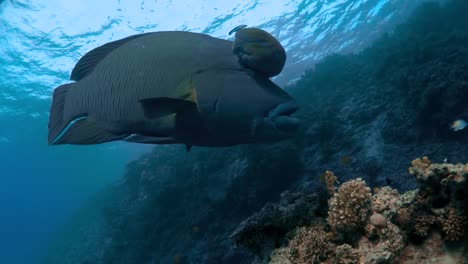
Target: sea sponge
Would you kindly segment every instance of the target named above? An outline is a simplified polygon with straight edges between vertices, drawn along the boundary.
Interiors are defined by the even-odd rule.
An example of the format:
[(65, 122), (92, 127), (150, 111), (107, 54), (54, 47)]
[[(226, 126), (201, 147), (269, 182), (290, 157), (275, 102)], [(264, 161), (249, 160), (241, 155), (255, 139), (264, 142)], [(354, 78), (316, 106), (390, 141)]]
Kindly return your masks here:
[(378, 213), (374, 213), (370, 218), (370, 223), (378, 228), (383, 228), (387, 226), (387, 220), (383, 215)]
[(445, 235), (445, 240), (454, 241), (460, 240), (465, 234), (465, 224), (467, 220), (467, 218), (458, 213), (454, 208), (449, 208), (447, 213), (446, 218), (442, 219), (442, 229)]
[(397, 225), (404, 229), (409, 227), (409, 226), (412, 222), (411, 213), (410, 209), (406, 208), (399, 208), (396, 213), (394, 217), (394, 220)]
[(368, 217), (370, 211), (371, 197), (370, 188), (366, 186), (366, 183), (360, 178), (356, 178), (358, 179), (349, 181), (341, 185), (338, 190), (330, 200), (329, 203), (329, 209), (327, 221), (333, 230), (342, 231), (352, 231), (357, 230), (363, 227)]
[(322, 226), (316, 225), (309, 227), (303, 227), (299, 228), (297, 233), (294, 238), (290, 241), (289, 246), (289, 259), (292, 263), (299, 264), (319, 263), (322, 260), (328, 258), (335, 248), (335, 247), (331, 242), (328, 235), (324, 230)]

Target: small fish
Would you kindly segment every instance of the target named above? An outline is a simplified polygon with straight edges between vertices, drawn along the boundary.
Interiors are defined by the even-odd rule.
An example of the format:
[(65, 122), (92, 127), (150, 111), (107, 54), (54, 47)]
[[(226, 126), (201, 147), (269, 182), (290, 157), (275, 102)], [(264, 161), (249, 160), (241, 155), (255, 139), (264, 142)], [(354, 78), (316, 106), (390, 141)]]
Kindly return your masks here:
[(457, 131), (462, 130), (467, 126), (467, 122), (461, 119), (457, 119), (459, 120), (454, 121), (452, 125), (451, 124), (451, 128), (453, 131)]
[(444, 158), (443, 163), (447, 163), (448, 161), (448, 159), (446, 158)]
[(245, 28), (248, 26), (246, 25), (241, 25), (237, 26), (230, 31), (229, 34), (230, 35), (240, 30), (241, 29)]

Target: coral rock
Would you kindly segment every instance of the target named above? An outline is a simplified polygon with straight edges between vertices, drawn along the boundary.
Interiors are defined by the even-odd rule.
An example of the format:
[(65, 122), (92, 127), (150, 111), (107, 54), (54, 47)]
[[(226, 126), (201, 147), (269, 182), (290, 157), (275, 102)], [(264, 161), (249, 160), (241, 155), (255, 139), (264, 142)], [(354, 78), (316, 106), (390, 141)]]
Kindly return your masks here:
[(269, 247), (274, 247), (285, 234), (298, 226), (304, 225), (314, 219), (315, 215), (315, 211), (319, 206), (319, 200), (317, 195), (308, 195), (300, 193), (294, 193), (286, 192), (281, 195), (281, 200), (279, 204), (268, 203), (257, 213), (242, 222), (230, 236), (231, 239), (234, 239), (237, 245), (241, 245), (261, 255), (261, 252), (268, 251)]

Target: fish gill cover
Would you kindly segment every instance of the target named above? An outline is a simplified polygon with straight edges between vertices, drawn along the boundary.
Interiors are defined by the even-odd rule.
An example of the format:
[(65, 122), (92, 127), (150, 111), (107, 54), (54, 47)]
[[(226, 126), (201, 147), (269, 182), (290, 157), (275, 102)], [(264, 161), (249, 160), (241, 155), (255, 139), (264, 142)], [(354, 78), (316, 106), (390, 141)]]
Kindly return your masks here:
[[(455, 119), (465, 118), (466, 58), (466, 20), (456, 11), (467, 10), (463, 1), (453, 1), (452, 8), (442, 9), (430, 4), (418, 16), (400, 28), (397, 34), (391, 35), (361, 54), (349, 56), (332, 56), (302, 76), (304, 70), (327, 54), (336, 52), (347, 53), (360, 50), (401, 21), (420, 1), (293, 1), (270, 4), (260, 1), (241, 1), (214, 5), (203, 2), (191, 1), (178, 5), (170, 1), (143, 1), (137, 4), (118, 1), (35, 1), (0, 1), (0, 72), (2, 129), (0, 133), (3, 181), (0, 194), (2, 247), (0, 258), (2, 263), (36, 263), (56, 227), (97, 190), (119, 178), (127, 161), (145, 150), (124, 145), (106, 145), (93, 148), (47, 148), (45, 140), (51, 89), (66, 80), (74, 64), (85, 52), (106, 42), (137, 33), (159, 30), (190, 30), (228, 39), (228, 31), (240, 24), (256, 25), (275, 35), (287, 49), (288, 59), (284, 72), (274, 80), (283, 85), (301, 76), (300, 81), (286, 89), (302, 101), (305, 126), (298, 138), (278, 145), (239, 147), (222, 150), (195, 149), (188, 155), (179, 147), (160, 147), (129, 165), (121, 183), (105, 191), (77, 213), (52, 248), (46, 263), (143, 263), (153, 261), (160, 263), (239, 263), (252, 260), (254, 256), (246, 251), (233, 249), (233, 242), (227, 238), (239, 223), (268, 202), (278, 200), (281, 192), (287, 189), (312, 192), (324, 170), (331, 168), (343, 181), (360, 176), (371, 186), (387, 184), (405, 191), (414, 187), (414, 178), (405, 172), (406, 164), (417, 156), (429, 154), (433, 160), (466, 161), (466, 135), (464, 130), (454, 133), (447, 129)], [(293, 196), (286, 204), (302, 196)]]

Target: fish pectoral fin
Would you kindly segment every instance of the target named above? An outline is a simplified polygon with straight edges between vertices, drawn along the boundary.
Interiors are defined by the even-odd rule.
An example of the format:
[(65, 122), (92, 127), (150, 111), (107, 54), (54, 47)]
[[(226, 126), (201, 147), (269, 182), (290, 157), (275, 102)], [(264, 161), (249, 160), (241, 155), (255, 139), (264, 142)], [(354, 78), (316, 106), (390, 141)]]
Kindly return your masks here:
[(143, 108), (144, 113), (145, 117), (151, 119), (160, 118), (166, 116), (186, 110), (196, 107), (196, 104), (193, 102), (181, 99), (177, 99), (165, 97), (158, 97), (156, 98), (151, 98), (141, 99), (140, 102)]

